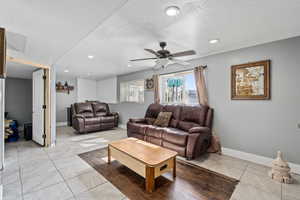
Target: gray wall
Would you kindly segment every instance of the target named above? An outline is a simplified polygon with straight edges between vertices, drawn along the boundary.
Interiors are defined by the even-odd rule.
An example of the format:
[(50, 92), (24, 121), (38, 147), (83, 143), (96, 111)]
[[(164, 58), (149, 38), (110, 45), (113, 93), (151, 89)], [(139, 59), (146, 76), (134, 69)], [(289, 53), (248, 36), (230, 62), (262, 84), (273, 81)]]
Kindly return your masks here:
[(67, 107), (76, 102), (77, 87), (76, 86), (76, 79), (67, 78), (65, 77), (61, 77), (57, 76), (56, 78), (56, 82), (61, 81), (63, 85), (64, 84), (66, 80), (70, 86), (71, 85), (74, 86), (74, 90), (69, 92), (71, 93), (70, 94), (64, 93), (56, 93), (56, 122), (67, 122)]
[(5, 111), (9, 113), (9, 119), (16, 119), (21, 127), (25, 122), (32, 122), (32, 80), (30, 79), (8, 78), (6, 79), (5, 90), (6, 93), (5, 98)]
[[(208, 87), (210, 105), (215, 109), (214, 128), (216, 134), (220, 136), (223, 148), (224, 147), (269, 157), (274, 157), (277, 150), (281, 150), (289, 161), (300, 164), (300, 130), (296, 127), (300, 120), (300, 94), (299, 90), (300, 82), (300, 37), (290, 39), (257, 46), (238, 50), (211, 56), (191, 61), (192, 66), (201, 65), (208, 65), (207, 73)], [(258, 100), (230, 100), (230, 73), (231, 65), (268, 59), (272, 60), (271, 69), (271, 100), (266, 101)], [(112, 104), (110, 109), (120, 112), (122, 124), (126, 124), (129, 117), (143, 117), (148, 104), (153, 103), (153, 92), (145, 92), (145, 104), (128, 103)], [(128, 80), (141, 79), (152, 76), (153, 71), (145, 71), (118, 77), (118, 86), (121, 81)], [(183, 67), (177, 66), (170, 66), (168, 70), (173, 71), (183, 70)]]

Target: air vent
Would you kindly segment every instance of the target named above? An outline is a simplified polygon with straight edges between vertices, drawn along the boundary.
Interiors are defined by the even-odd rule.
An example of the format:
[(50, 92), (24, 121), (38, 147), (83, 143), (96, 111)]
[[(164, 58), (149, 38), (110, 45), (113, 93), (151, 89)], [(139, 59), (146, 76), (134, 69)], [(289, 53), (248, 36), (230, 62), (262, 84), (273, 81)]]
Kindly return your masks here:
[(27, 39), (26, 36), (8, 31), (6, 32), (7, 42), (7, 48), (11, 50), (23, 53), (25, 52), (26, 42)]

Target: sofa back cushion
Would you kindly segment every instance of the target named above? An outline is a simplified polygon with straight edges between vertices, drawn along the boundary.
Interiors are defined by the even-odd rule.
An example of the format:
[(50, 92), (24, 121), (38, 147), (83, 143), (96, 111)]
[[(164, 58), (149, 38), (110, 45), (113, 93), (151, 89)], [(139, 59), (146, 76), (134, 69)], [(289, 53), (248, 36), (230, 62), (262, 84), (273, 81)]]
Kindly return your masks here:
[(105, 103), (100, 103), (94, 102), (93, 104), (92, 102), (93, 112), (94, 110), (94, 115), (97, 117), (105, 116), (108, 115), (109, 111), (110, 113), (108, 105)]
[(154, 118), (156, 119), (159, 114), (162, 110), (163, 106), (159, 104), (150, 104), (146, 112), (145, 117), (146, 118)]
[(169, 125), (170, 127), (175, 128), (176, 128), (180, 119), (180, 116), (181, 106), (171, 105), (167, 105), (163, 107), (163, 112), (171, 112), (172, 114), (171, 119)]
[(206, 115), (208, 110), (208, 106), (204, 106), (200, 105), (202, 106), (182, 106), (181, 110), (180, 119), (179, 124), (178, 122), (178, 127), (183, 130), (188, 131), (190, 128), (200, 126), (205, 126), (206, 119)]
[(89, 102), (85, 103), (75, 103), (75, 107), (77, 115), (78, 114), (80, 114), (87, 118), (94, 117), (93, 109), (91, 103), (87, 103)]

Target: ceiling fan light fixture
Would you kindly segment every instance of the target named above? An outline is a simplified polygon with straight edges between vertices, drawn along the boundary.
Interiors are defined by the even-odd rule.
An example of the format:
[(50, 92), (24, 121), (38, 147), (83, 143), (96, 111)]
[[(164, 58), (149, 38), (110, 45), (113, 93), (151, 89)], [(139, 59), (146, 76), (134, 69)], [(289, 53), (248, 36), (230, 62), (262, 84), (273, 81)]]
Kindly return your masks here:
[(208, 42), (211, 44), (215, 44), (219, 42), (221, 40), (217, 39), (212, 39)]
[(168, 6), (165, 10), (165, 12), (167, 16), (171, 16), (171, 17), (179, 15), (180, 11), (180, 8), (177, 6)]

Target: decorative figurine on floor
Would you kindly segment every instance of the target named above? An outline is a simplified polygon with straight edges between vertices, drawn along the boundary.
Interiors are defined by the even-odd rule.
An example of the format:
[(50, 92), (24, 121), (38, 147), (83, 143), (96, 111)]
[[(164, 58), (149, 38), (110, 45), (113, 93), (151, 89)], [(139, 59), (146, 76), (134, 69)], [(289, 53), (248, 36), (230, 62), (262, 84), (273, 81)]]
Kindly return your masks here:
[(287, 162), (283, 160), (282, 155), (283, 154), (279, 151), (278, 150), (277, 157), (273, 162), (272, 160), (272, 168), (270, 172), (269, 171), (269, 176), (273, 179), (279, 182), (288, 184), (292, 182), (292, 179), (290, 173), (290, 168)]

